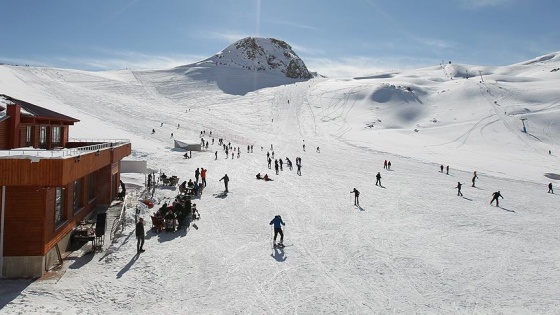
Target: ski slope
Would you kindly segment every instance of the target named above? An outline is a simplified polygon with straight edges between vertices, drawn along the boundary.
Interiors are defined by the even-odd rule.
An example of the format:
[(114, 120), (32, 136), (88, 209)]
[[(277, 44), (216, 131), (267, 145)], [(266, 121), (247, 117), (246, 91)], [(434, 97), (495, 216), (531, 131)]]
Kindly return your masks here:
[[(186, 66), (169, 70), (92, 72), (58, 69), (0, 66), (0, 92), (82, 120), (70, 129), (72, 138), (131, 138), (134, 159), (146, 159), (150, 168), (188, 180), (198, 167), (208, 168), (207, 185), (200, 200), (194, 200), (201, 214), (197, 230), (157, 235), (147, 231), (145, 253), (136, 255), (133, 208), (129, 212), (124, 234), (99, 254), (74, 253), (62, 277), (52, 280), (1, 280), (0, 314), (111, 314), (159, 312), (193, 314), (313, 314), (433, 313), (448, 314), (481, 313), (555, 313), (559, 308), (560, 268), (558, 195), (546, 193), (549, 181), (557, 188), (560, 171), (557, 154), (560, 131), (558, 72), (550, 72), (560, 61), (557, 55), (507, 67), (482, 67), (466, 65), (444, 65), (423, 69), (378, 74), (360, 78), (319, 78), (308, 81), (293, 81), (269, 74), (201, 65)], [(216, 142), (207, 152), (193, 152), (193, 159), (183, 159), (181, 151), (173, 149), (173, 138), (198, 140), (201, 129), (241, 149), (240, 159), (227, 158)], [(272, 144), (276, 158), (302, 158), (302, 177), (285, 168), (277, 175), (267, 168), (266, 154)], [(279, 213), (286, 223), (284, 249), (272, 249), (270, 220)], [(159, 201), (172, 200), (178, 191), (165, 187), (156, 191)], [(231, 179), (227, 197), (218, 197), (224, 186), (219, 180), (226, 172)], [(492, 192), (501, 190), (500, 208), (489, 205)], [(123, 180), (129, 185), (140, 184), (138, 177), (123, 173)], [(360, 191), (360, 207), (353, 206), (353, 187)], [(271, 182), (254, 180), (257, 172), (273, 177)], [(375, 186), (375, 173), (381, 172), (383, 187)], [(457, 197), (456, 184), (462, 181), (464, 197)], [(478, 173), (477, 187), (470, 187), (474, 170)], [(450, 166), (450, 174), (438, 172), (441, 164)], [(392, 170), (383, 170), (383, 160), (391, 160)], [(523, 133), (520, 118), (527, 118), (527, 133)], [(141, 213), (150, 229), (150, 212)], [(483, 77), (465, 78), (480, 70)], [(247, 145), (254, 145), (254, 153), (246, 153)]]

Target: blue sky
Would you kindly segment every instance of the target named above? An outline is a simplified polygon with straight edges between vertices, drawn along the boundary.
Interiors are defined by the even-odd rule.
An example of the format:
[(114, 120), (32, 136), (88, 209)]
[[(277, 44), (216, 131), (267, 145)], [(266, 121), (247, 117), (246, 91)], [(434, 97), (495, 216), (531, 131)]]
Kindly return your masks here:
[(290, 44), (311, 70), (330, 76), (363, 75), (379, 71), (416, 68), (440, 64), (441, 60), (478, 65), (505, 65), (519, 62), (560, 50), (560, 33), (558, 19), (560, 0), (347, 0), (343, 1), (305, 0), (262, 1), (254, 0), (166, 0), (162, 1), (134, 0), (104, 0), (88, 1), (68, 0), (46, 1), (18, 0), (0, 0), (2, 11), (2, 25), (0, 29), (0, 62), (6, 63), (88, 70), (139, 69), (162, 69), (195, 62), (209, 57), (235, 41), (247, 36), (271, 37), (283, 40)]

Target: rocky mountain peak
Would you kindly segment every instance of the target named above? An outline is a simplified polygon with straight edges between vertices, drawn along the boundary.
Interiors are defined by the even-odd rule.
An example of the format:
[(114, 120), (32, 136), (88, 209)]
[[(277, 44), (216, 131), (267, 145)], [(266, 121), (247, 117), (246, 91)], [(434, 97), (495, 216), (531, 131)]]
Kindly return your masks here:
[(263, 71), (280, 73), (289, 78), (298, 79), (309, 79), (313, 77), (304, 63), (293, 50), (291, 46), (284, 41), (271, 38), (264, 38), (246, 37), (230, 45), (209, 59), (217, 66), (237, 67), (253, 71)]

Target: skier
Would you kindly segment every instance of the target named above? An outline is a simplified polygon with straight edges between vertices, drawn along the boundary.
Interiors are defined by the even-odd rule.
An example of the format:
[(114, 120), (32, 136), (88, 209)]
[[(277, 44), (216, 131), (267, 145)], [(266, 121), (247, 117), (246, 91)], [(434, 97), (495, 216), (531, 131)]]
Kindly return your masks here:
[(499, 205), (498, 197), (499, 198), (500, 196), (503, 200), (503, 197), (500, 192), (501, 191), (497, 191), (492, 194), (492, 199), (490, 203), (491, 205), (495, 199), (496, 203), (497, 208)]
[(355, 206), (359, 206), (359, 194), (360, 194), (358, 190), (355, 188), (349, 193), (354, 193), (354, 204)]
[(380, 172), (378, 172), (376, 176), (376, 184), (374, 185), (378, 186), (379, 183), (379, 186), (382, 186), (380, 181), (381, 177)]
[[(273, 220), (270, 221), (269, 225), (273, 225), (274, 227), (274, 236), (273, 241), (274, 247), (279, 246), (279, 247), (283, 247), (283, 237), (284, 235), (282, 230), (282, 226), (286, 226), (282, 219), (280, 215), (276, 215)], [(276, 241), (278, 233), (279, 235), (280, 233), (280, 241), (276, 246)]]
[(229, 178), (226, 173), (219, 181), (222, 181), (223, 179), (225, 187), (225, 191), (226, 193), (230, 191), (228, 191), (228, 186)]
[(472, 179), (472, 187), (475, 187), (475, 182), (478, 177), (477, 178), (477, 173), (478, 172), (474, 171)]
[(462, 184), (459, 182), (458, 181), (457, 187), (454, 187), (458, 189), (457, 194), (459, 196), (463, 196), (463, 195), (461, 191)]
[(145, 239), (144, 223), (143, 218), (139, 218), (139, 219), (136, 225), (136, 229), (137, 247), (137, 252), (140, 253), (145, 251), (143, 248), (144, 243)]
[(552, 184), (553, 183), (549, 183), (548, 186), (548, 193), (550, 193), (554, 194)]

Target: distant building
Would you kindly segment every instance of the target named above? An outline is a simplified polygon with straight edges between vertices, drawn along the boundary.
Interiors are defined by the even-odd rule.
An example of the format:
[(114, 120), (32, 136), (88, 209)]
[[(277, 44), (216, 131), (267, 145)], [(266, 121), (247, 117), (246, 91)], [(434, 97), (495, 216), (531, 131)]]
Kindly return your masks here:
[(69, 127), (80, 120), (8, 96), (0, 95), (0, 275), (6, 277), (39, 277), (58, 261), (57, 249), (64, 251), (69, 243), (72, 230), (82, 220), (92, 213), (96, 206), (107, 205), (118, 195), (120, 175), (120, 160), (131, 154), (131, 145), (129, 140), (79, 141), (69, 141)]

